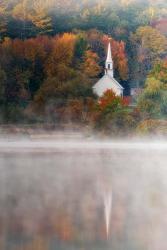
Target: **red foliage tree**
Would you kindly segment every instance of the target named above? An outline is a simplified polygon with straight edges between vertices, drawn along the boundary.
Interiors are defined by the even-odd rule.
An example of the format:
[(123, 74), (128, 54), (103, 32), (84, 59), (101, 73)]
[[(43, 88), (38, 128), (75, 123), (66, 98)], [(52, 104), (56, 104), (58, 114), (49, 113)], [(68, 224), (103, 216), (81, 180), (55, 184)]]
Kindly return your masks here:
[(108, 89), (104, 94), (99, 100), (99, 101), (98, 105), (100, 110), (103, 111), (107, 109), (115, 109), (119, 107), (125, 106), (125, 102), (124, 101), (121, 97), (117, 96), (116, 95), (112, 90)]

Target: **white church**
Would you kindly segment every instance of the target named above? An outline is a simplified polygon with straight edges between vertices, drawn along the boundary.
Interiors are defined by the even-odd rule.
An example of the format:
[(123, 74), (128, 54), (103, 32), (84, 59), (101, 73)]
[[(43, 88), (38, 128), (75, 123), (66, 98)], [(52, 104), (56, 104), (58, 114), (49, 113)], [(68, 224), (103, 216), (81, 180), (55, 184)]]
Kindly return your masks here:
[(117, 96), (119, 96), (123, 97), (123, 92), (124, 88), (114, 79), (114, 75), (113, 62), (112, 58), (111, 45), (109, 41), (108, 48), (107, 57), (105, 65), (105, 74), (93, 87), (93, 92), (99, 97), (103, 96), (103, 95), (106, 91), (110, 89), (114, 91)]

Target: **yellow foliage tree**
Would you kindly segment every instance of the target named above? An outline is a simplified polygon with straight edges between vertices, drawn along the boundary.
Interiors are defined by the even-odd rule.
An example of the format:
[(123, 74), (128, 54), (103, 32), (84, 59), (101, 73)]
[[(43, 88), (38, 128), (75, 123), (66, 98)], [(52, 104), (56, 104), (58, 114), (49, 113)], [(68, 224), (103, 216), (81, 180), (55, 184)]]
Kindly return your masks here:
[(145, 26), (143, 27), (139, 27), (133, 37), (136, 42), (140, 44), (142, 50), (148, 50), (149, 52), (150, 57), (154, 59), (154, 58), (159, 56), (165, 52), (167, 47), (167, 40), (165, 36), (161, 34), (158, 30), (149, 26)]
[[(45, 69), (47, 76), (52, 77), (52, 76), (63, 75), (59, 73), (63, 70), (64, 68), (67, 73), (66, 68), (69, 67), (72, 63), (72, 62), (74, 54), (74, 49), (76, 38), (77, 37), (73, 34), (69, 33), (66, 33), (61, 36), (60, 35), (53, 39), (53, 49), (49, 56), (47, 61), (45, 65)], [(68, 73), (67, 76), (68, 78)], [(60, 66), (61, 64), (61, 68)]]

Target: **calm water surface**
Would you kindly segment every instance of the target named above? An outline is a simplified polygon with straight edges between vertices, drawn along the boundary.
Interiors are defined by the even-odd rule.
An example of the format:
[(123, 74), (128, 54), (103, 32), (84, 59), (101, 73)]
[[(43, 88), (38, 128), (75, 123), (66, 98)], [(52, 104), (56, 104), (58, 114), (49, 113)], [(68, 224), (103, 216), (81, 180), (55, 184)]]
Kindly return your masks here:
[[(23, 141), (18, 143), (9, 141), (5, 142), (0, 142), (0, 249), (9, 250), (91, 250), (99, 249), (126, 250), (166, 250), (167, 212), (167, 145), (163, 146), (148, 144), (127, 144), (123, 143), (111, 144), (88, 142), (77, 142), (73, 143), (61, 141), (33, 142)], [(107, 193), (112, 199), (111, 214), (109, 218), (109, 236), (106, 235), (105, 206), (104, 200)]]

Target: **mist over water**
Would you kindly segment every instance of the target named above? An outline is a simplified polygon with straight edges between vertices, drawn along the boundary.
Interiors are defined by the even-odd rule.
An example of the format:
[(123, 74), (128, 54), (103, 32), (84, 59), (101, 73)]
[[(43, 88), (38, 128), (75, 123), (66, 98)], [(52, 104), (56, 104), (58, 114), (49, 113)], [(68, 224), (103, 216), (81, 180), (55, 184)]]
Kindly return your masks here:
[(167, 190), (167, 169), (166, 165), (167, 159), (167, 142), (153, 141), (142, 142), (136, 141), (131, 142), (125, 141), (102, 141), (90, 139), (72, 139), (57, 138), (47, 139), (20, 139), (15, 137), (14, 139), (0, 139), (0, 249), (8, 250), (23, 249), (43, 249), (48, 250), (57, 249), (72, 250), (79, 249), (92, 250), (96, 249), (131, 250), (145, 249), (158, 250), (166, 250), (166, 239), (167, 221), (165, 216), (167, 209), (167, 200), (166, 196)]

